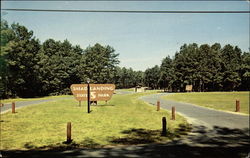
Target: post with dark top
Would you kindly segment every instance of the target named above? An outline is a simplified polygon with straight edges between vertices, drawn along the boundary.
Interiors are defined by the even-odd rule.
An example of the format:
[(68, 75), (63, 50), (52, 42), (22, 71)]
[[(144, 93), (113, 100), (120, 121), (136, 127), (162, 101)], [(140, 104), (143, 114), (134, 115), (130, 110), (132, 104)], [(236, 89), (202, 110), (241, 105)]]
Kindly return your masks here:
[(15, 113), (15, 102), (12, 102), (12, 113)]
[(172, 107), (172, 120), (175, 120), (175, 107)]
[(236, 100), (236, 112), (240, 112), (240, 100)]
[(90, 89), (89, 82), (90, 84), (90, 80), (88, 77), (87, 81), (87, 85), (88, 83), (87, 88), (87, 101), (88, 109), (88, 113), (90, 113)]
[(1, 118), (1, 110), (4, 105), (3, 103), (0, 103), (0, 123), (2, 121)]
[(167, 130), (167, 124), (166, 117), (163, 117), (162, 120), (162, 136), (166, 136)]
[(157, 101), (157, 111), (160, 111), (160, 101)]
[(68, 122), (67, 125), (67, 141), (65, 142), (70, 143), (72, 141), (71, 138), (71, 122)]

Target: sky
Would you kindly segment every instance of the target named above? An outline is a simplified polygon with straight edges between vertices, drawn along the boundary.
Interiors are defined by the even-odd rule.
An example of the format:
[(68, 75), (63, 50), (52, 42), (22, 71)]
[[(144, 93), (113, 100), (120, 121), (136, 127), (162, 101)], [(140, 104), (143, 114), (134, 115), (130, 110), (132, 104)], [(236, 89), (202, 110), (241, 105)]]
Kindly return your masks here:
[[(223, 46), (226, 44), (231, 44), (235, 46), (239, 46), (243, 51), (249, 51), (249, 14), (182, 14), (153, 14), (111, 13), (73, 13), (51, 12), (24, 12), (2, 11), (1, 18), (7, 20), (9, 24), (16, 22), (27, 27), (29, 30), (33, 30), (34, 36), (42, 42), (50, 38), (62, 41), (66, 39), (70, 41), (73, 45), (79, 45), (84, 49), (89, 46), (93, 46), (96, 42), (102, 45), (111, 45), (119, 54), (120, 66), (143, 71), (156, 65), (160, 65), (163, 58), (168, 56), (173, 57), (184, 43), (211, 44), (218, 42)], [(94, 10), (166, 10), (188, 10), (193, 11), (197, 10), (201, 11), (218, 10), (223, 11), (227, 10), (234, 11), (249, 11), (249, 2), (245, 1), (156, 1), (57, 1), (1, 1), (1, 9), (6, 8), (35, 9), (71, 9)]]

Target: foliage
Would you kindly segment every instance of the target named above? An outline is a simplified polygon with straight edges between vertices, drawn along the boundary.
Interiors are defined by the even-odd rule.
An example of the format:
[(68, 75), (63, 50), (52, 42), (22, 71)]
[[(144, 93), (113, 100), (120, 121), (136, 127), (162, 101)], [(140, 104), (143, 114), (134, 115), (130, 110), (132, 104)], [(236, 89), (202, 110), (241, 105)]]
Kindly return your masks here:
[(56, 41), (52, 40), (54, 39), (47, 39), (43, 44), (39, 53), (39, 59), (38, 63), (39, 67), (40, 79), (42, 81), (41, 88), (41, 93), (43, 93), (43, 95), (54, 94), (58, 95), (59, 94), (65, 94), (69, 93), (69, 88), (72, 83), (79, 83), (80, 79), (77, 75), (78, 70), (77, 67), (80, 63), (80, 59), (83, 53), (83, 50), (78, 46), (72, 46), (70, 42), (66, 39), (64, 42)]
[(160, 73), (160, 69), (158, 65), (156, 65), (152, 68), (147, 68), (149, 69), (145, 70), (145, 81), (144, 81), (146, 86), (155, 89), (159, 88)]
[(63, 41), (56, 41), (53, 39), (47, 39), (42, 43), (33, 35), (33, 31), (28, 29), (24, 26), (15, 23), (9, 26), (6, 20), (1, 20), (1, 42), (0, 65), (0, 98), (23, 97), (29, 97), (53, 95), (70, 94), (69, 88), (71, 84), (86, 83), (87, 78), (90, 78), (91, 83), (115, 83), (117, 88), (129, 88), (137, 86), (147, 86), (153, 89), (162, 88), (169, 91), (185, 91), (186, 85), (193, 85), (193, 91), (219, 91), (246, 90), (250, 90), (250, 52), (243, 53), (239, 47), (228, 44), (223, 47), (218, 43), (212, 45), (204, 44), (199, 46), (195, 43), (181, 46), (179, 51), (175, 53), (173, 58), (167, 57), (162, 60), (160, 66), (156, 65), (143, 71), (135, 71), (131, 68), (119, 67), (119, 54), (115, 52), (114, 48), (108, 45), (104, 46), (98, 43), (83, 50), (79, 45), (72, 45), (67, 39)]
[(135, 71), (131, 68), (128, 69), (124, 67), (123, 68), (117, 67), (116, 66), (116, 71), (117, 73), (115, 79), (115, 83), (118, 89), (119, 88), (129, 88), (137, 86), (143, 86), (144, 84), (144, 73), (141, 71)]
[(48, 39), (41, 44), (33, 35), (33, 31), (29, 31), (26, 27), (15, 23), (9, 27), (7, 21), (1, 20), (1, 43), (0, 66), (1, 73), (0, 74), (0, 98), (19, 97), (30, 97), (51, 95), (68, 94), (70, 93), (69, 88), (71, 84), (86, 82), (86, 78), (90, 78), (92, 83), (115, 83), (117, 80), (117, 74), (118, 54), (116, 54), (114, 49), (110, 46), (103, 46), (98, 43), (91, 47), (90, 46), (84, 50), (78, 45), (74, 46), (67, 40), (62, 41), (56, 41), (52, 39)]
[(171, 58), (168, 55), (167, 57), (163, 59), (160, 67), (160, 74), (159, 83), (161, 88), (165, 88), (169, 89), (170, 88), (169, 86), (171, 83), (171, 79), (174, 77), (173, 74), (172, 62), (173, 62)]
[(37, 55), (40, 48), (40, 45), (38, 40), (33, 37), (33, 33), (32, 31), (28, 31), (25, 27), (20, 25), (18, 23), (16, 24), (12, 24), (11, 27), (12, 32), (13, 30), (14, 38), (6, 44), (5, 51), (5, 58), (7, 73), (5, 74), (7, 78), (9, 84), (7, 84), (7, 88), (11, 91), (11, 96), (19, 96), (24, 97), (37, 94), (37, 84), (38, 80), (37, 75), (38, 71), (37, 66)]
[(117, 58), (119, 54), (116, 54), (114, 49), (112, 47), (108, 46), (101, 46), (101, 45), (97, 43), (92, 47), (88, 46), (84, 52), (84, 57), (83, 55), (80, 61), (79, 72), (79, 74), (82, 82), (86, 82), (87, 77), (88, 78), (90, 79), (92, 83), (112, 83), (114, 82), (114, 78), (116, 71), (116, 66), (119, 62), (118, 58)]
[(181, 46), (180, 51), (176, 53), (173, 59), (167, 57), (162, 61), (161, 68), (161, 72), (160, 85), (170, 90), (177, 91), (185, 91), (186, 85), (193, 85), (193, 91), (218, 91), (225, 90), (223, 91), (242, 90), (249, 90), (249, 72), (250, 65), (249, 58), (249, 52), (242, 53), (240, 49), (237, 46), (225, 45), (222, 49), (220, 44), (216, 43), (211, 46), (207, 44), (204, 44), (199, 46), (194, 43), (189, 45), (185, 44)]

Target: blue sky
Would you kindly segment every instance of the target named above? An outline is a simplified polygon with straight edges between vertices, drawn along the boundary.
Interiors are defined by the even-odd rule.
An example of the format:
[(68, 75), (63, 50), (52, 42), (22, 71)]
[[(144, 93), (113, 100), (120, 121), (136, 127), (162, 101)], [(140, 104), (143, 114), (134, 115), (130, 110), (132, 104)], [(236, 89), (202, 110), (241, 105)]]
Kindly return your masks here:
[[(226, 44), (238, 45), (244, 51), (249, 51), (249, 14), (148, 14), (90, 13), (72, 13), (38, 12), (16, 12), (8, 11), (7, 14), (2, 14), (2, 18), (6, 20), (10, 23), (17, 22), (34, 31), (34, 35), (42, 42), (50, 38), (63, 41), (67, 39), (74, 45), (78, 44), (83, 48), (96, 43), (112, 46), (119, 54), (120, 66), (131, 67), (135, 70), (144, 70), (157, 64), (160, 65), (163, 58), (169, 55), (171, 58), (175, 53), (185, 43), (212, 44), (218, 41), (223, 46)], [(30, 1), (1, 1), (2, 8), (53, 9), (84, 9), (89, 10), (93, 9), (114, 10), (200, 10), (204, 11), (209, 10), (249, 10), (249, 2), (243, 1), (225, 1), (227, 2), (204, 1), (200, 2), (196, 1), (139, 1), (121, 1), (117, 2), (111, 1), (96, 1), (92, 2), (88, 1), (40, 1), (36, 2)]]

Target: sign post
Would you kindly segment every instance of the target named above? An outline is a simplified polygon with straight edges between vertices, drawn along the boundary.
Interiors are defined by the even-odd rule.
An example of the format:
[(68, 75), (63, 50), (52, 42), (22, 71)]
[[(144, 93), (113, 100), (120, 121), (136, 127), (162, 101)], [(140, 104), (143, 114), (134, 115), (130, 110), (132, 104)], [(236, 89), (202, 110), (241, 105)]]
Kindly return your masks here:
[(115, 89), (115, 85), (113, 84), (90, 84), (87, 80), (87, 84), (72, 84), (70, 88), (74, 96), (77, 101), (87, 101), (88, 109), (87, 109), (89, 114), (90, 112), (90, 102), (97, 101), (106, 101), (110, 100), (113, 94)]
[(88, 92), (87, 97), (87, 101), (88, 109), (88, 113), (90, 113), (90, 89), (89, 82), (90, 84), (90, 80), (88, 77), (87, 81), (88, 85), (87, 86), (87, 94)]

